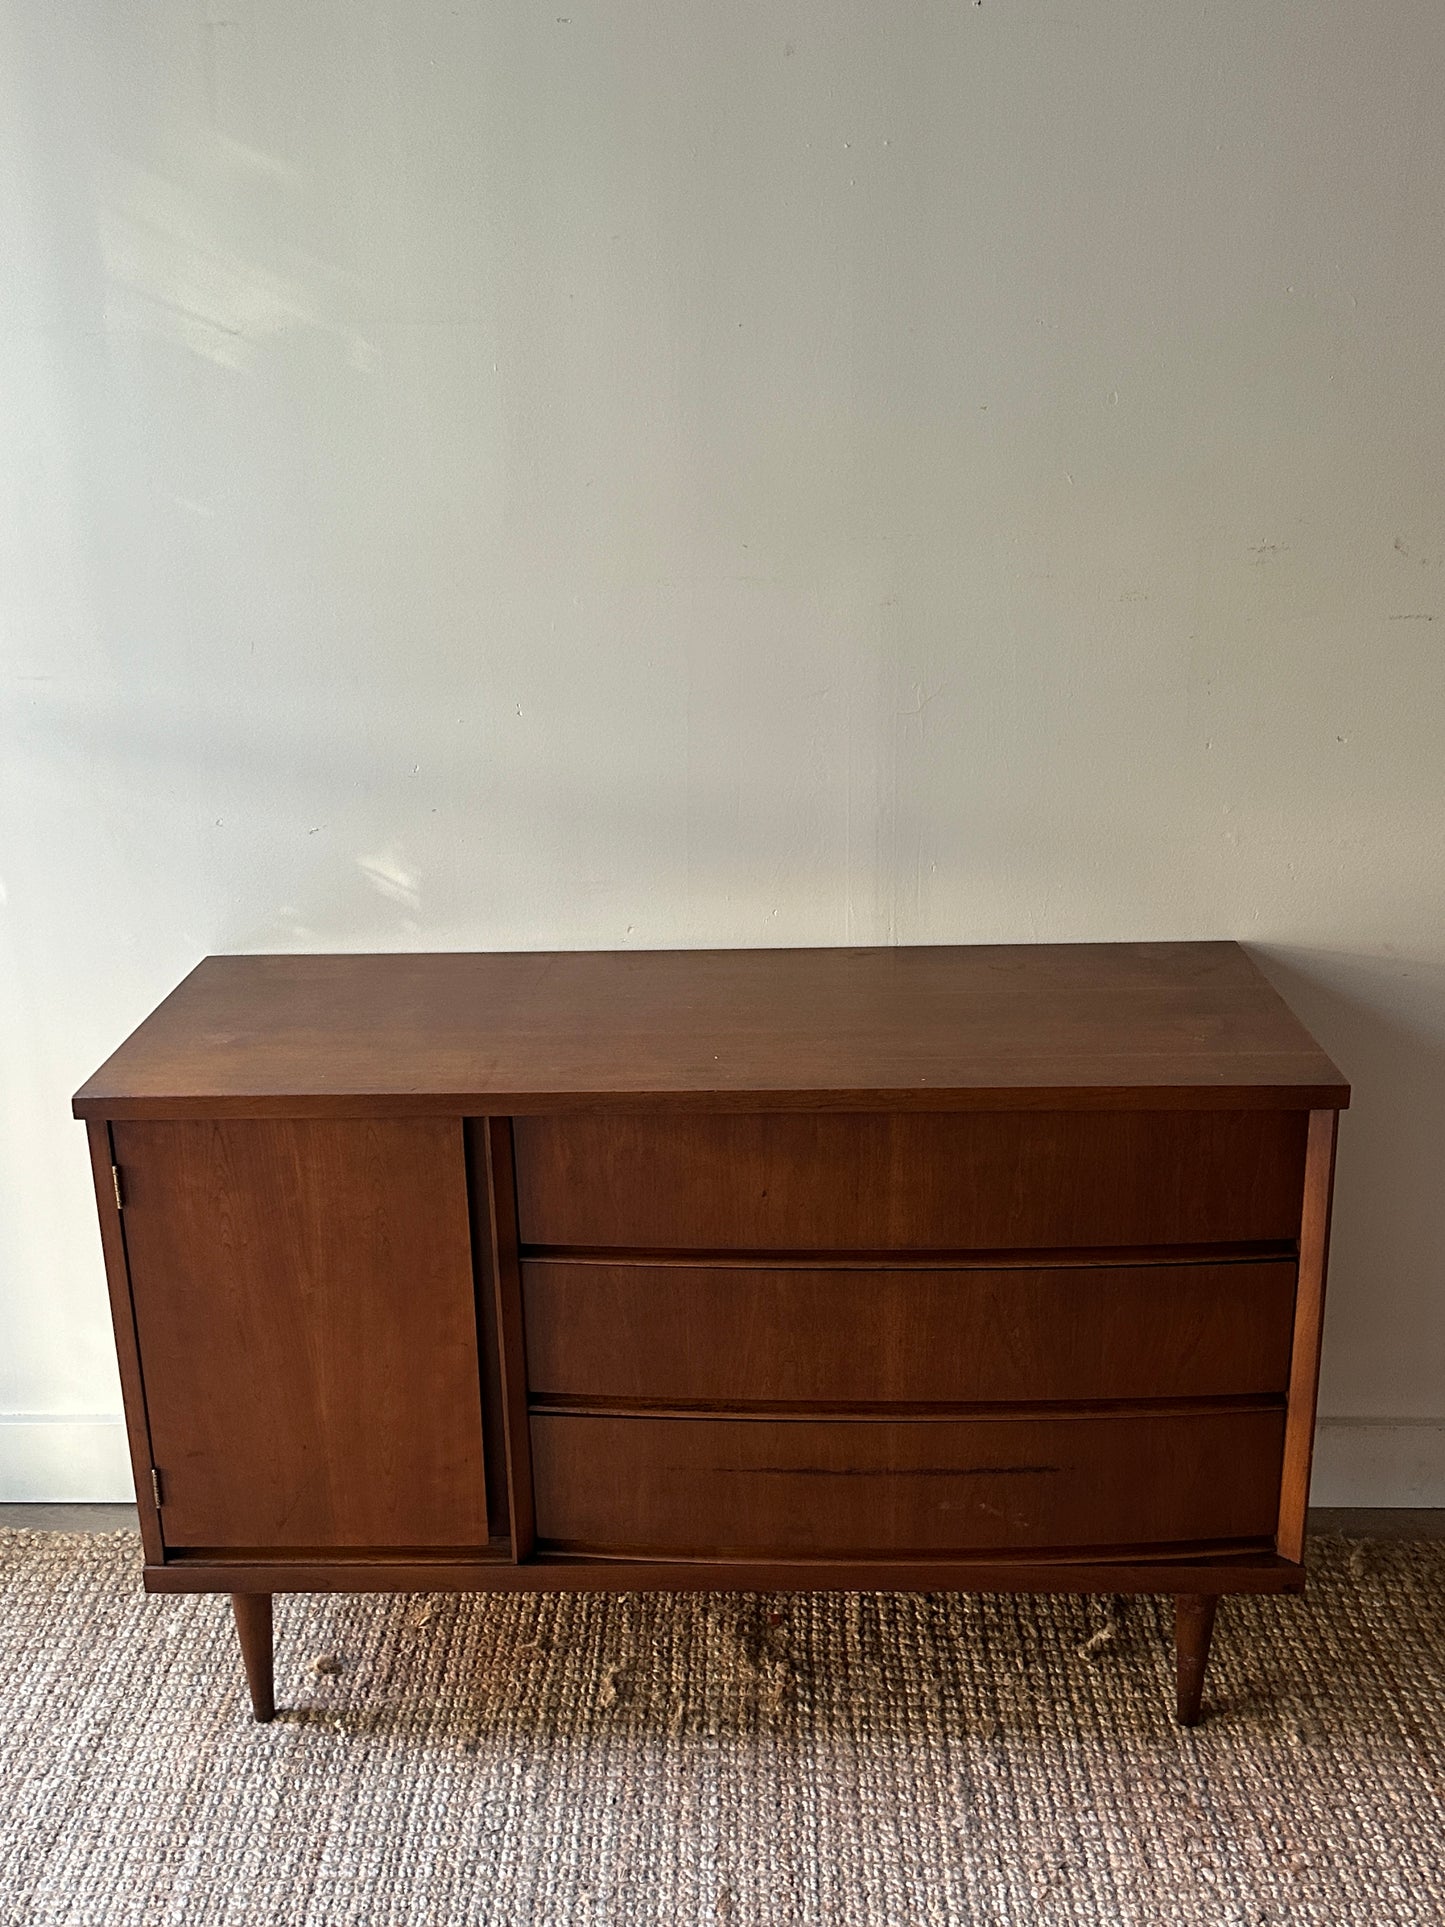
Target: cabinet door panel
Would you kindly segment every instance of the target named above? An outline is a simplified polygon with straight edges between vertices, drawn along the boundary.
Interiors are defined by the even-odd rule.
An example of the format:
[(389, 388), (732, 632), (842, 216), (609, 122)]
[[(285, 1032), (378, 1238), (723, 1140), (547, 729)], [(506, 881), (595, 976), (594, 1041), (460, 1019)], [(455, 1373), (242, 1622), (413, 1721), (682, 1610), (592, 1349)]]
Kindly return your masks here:
[(464, 1547), (487, 1542), (477, 1331), (461, 1126), (457, 1120), (242, 1120), (116, 1124), (112, 1136), (125, 1190), (123, 1221), (152, 1449), (162, 1483), (162, 1523), (167, 1547)]

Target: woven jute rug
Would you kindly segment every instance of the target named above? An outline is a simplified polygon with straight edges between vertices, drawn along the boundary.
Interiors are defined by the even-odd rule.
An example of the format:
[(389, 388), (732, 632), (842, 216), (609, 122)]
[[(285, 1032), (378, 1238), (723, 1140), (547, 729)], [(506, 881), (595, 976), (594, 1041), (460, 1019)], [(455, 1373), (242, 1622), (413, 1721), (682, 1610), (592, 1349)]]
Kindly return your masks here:
[(900, 1923), (1445, 1922), (1445, 1545), (1321, 1543), (1306, 1600), (1230, 1600), (1220, 1610), (1203, 1727), (1184, 1733), (1170, 1723), (1171, 1652), (1164, 1601), (882, 1596), (287, 1597), (277, 1600), (277, 1723), (251, 1724), (226, 1600), (144, 1597), (134, 1537), (0, 1532), (0, 1920), (107, 1927), (198, 1923), (532, 1924), (574, 1923)]

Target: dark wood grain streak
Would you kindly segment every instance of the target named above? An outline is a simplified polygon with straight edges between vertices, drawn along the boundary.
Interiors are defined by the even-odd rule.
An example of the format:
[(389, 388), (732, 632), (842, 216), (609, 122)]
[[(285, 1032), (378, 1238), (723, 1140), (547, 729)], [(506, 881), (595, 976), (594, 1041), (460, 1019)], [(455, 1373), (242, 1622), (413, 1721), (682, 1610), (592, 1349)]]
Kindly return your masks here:
[(1032, 1270), (788, 1269), (523, 1262), (528, 1384), (534, 1401), (554, 1399), (767, 1403), (1122, 1399), (1283, 1392), (1288, 1379), (1294, 1296), (1293, 1263)]
[(1277, 1544), (1281, 1556), (1295, 1560), (1303, 1558), (1320, 1365), (1333, 1187), (1333, 1173), (1338, 1117), (1332, 1110), (1311, 1113), (1299, 1243), (1299, 1276), (1289, 1392), (1289, 1418), (1286, 1433)]
[(516, 1115), (554, 1109), (874, 1110), (1320, 1107), (1349, 1101), (1345, 1081), (1238, 946), (1229, 942), (654, 952), (208, 957), (75, 1096), (77, 1115), (105, 1117), (267, 1115)]
[(519, 1118), (514, 1127), (520, 1236), (525, 1244), (760, 1249), (886, 1249), (898, 1254), (936, 1248), (1144, 1245), (1294, 1237), (1297, 1231), (1308, 1115), (1298, 1112), (1008, 1113), (607, 1117), (565, 1115)]
[(943, 1420), (909, 1424), (790, 1421), (689, 1420), (536, 1415), (532, 1423), (538, 1545), (579, 1552), (610, 1550), (640, 1558), (694, 1553), (760, 1557), (921, 1555), (1187, 1539), (1257, 1538), (1274, 1532), (1284, 1415), (1268, 1412), (1185, 1418), (1064, 1418), (1003, 1423)]

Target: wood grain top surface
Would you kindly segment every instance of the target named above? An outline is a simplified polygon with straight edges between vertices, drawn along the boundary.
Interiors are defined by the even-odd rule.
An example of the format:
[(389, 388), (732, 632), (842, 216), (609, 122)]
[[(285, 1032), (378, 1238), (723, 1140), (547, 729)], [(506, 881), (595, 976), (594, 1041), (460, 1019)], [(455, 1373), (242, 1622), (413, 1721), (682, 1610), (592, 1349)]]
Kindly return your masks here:
[(1342, 1108), (1350, 1099), (1346, 1081), (1235, 942), (833, 949), (216, 956), (203, 961), (75, 1095), (74, 1114), (87, 1117), (521, 1113), (567, 1109), (666, 1107), (685, 1110), (1072, 1108)]

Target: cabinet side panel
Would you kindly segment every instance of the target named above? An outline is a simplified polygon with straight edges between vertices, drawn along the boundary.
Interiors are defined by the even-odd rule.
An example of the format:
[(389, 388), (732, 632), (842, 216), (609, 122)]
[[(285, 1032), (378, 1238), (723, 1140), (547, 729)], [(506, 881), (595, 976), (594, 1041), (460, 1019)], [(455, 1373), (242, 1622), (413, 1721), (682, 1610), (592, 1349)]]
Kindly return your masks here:
[(114, 1175), (114, 1160), (108, 1123), (91, 1119), (86, 1128), (98, 1213), (141, 1536), (147, 1564), (159, 1563), (164, 1557), (163, 1537), (151, 1481), (152, 1456), (120, 1208)]
[(161, 1518), (168, 1547), (484, 1547), (488, 1540), (476, 1317), (462, 1134), (459, 1120), (275, 1120), (117, 1123), (113, 1141), (123, 1177), (127, 1250), (152, 1447), (161, 1480)]
[(1313, 1111), (1310, 1116), (1299, 1242), (1299, 1263), (1277, 1549), (1281, 1556), (1296, 1563), (1303, 1557), (1317, 1404), (1338, 1116), (1334, 1111)]

